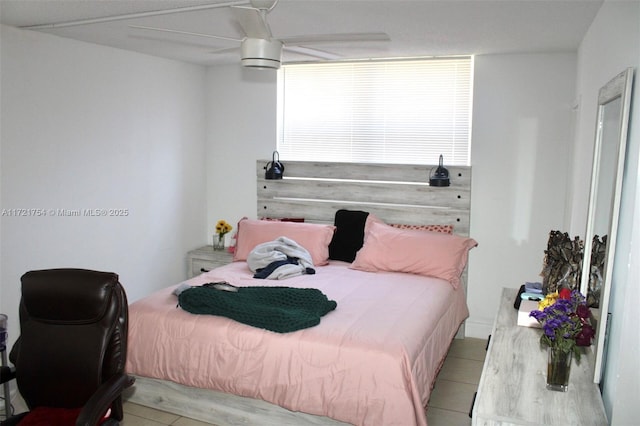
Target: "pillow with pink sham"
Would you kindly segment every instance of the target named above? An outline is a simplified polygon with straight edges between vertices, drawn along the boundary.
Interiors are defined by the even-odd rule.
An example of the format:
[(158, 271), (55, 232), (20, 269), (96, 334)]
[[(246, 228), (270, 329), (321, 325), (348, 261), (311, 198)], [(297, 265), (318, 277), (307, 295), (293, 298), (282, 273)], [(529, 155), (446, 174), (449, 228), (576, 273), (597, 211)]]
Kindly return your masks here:
[[(400, 224), (386, 224), (392, 227), (400, 229), (410, 229), (444, 233), (449, 234), (453, 234), (454, 229), (454, 225), (438, 225), (434, 224), (428, 225), (401, 224)], [(374, 215), (369, 214), (365, 223), (365, 237), (371, 223), (375, 222), (380, 223), (386, 223)]]
[(282, 236), (292, 239), (310, 253), (315, 266), (320, 266), (328, 264), (329, 253), (328, 248), (333, 236), (335, 226), (329, 225), (306, 223), (274, 221), (252, 220), (244, 218), (238, 223), (237, 232), (237, 242), (234, 254), (234, 261), (246, 260), (251, 251), (259, 244), (272, 241)]
[(380, 222), (372, 221), (369, 225), (366, 233), (363, 247), (359, 250), (354, 261), (350, 267), (354, 269), (373, 272), (382, 271), (405, 272), (444, 279), (450, 282), (453, 287), (457, 289), (460, 284), (460, 278), (468, 259), (468, 251), (478, 245), (474, 239), (444, 233), (407, 229), (397, 229)]

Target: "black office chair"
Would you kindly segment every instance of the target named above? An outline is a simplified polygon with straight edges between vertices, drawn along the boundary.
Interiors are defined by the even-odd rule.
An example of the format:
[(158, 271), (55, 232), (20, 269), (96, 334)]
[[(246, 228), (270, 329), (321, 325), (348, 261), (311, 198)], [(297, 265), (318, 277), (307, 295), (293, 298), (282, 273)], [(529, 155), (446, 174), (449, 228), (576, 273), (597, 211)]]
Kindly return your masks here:
[(128, 324), (128, 307), (126, 295), (115, 273), (102, 272), (79, 269), (54, 269), (28, 272), (22, 276), (22, 295), (19, 310), (21, 332), (8, 357), (14, 367), (1, 367), (0, 384), (15, 378), (19, 391), (30, 411), (9, 418), (0, 425), (34, 424), (42, 417), (47, 418), (46, 425), (60, 424), (53, 416), (71, 417), (71, 425), (94, 426), (98, 424), (116, 426), (123, 417), (121, 392), (135, 381), (124, 372), (127, 350)]

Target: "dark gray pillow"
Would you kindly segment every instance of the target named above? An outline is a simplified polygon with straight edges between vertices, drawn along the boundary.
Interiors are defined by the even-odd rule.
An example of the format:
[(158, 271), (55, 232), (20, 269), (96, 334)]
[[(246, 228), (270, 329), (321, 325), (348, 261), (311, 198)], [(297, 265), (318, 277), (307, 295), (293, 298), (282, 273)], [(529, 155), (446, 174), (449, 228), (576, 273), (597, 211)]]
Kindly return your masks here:
[(369, 213), (364, 211), (340, 209), (335, 213), (334, 224), (336, 228), (333, 238), (329, 246), (329, 259), (350, 262), (354, 261), (357, 251), (363, 246), (364, 228)]

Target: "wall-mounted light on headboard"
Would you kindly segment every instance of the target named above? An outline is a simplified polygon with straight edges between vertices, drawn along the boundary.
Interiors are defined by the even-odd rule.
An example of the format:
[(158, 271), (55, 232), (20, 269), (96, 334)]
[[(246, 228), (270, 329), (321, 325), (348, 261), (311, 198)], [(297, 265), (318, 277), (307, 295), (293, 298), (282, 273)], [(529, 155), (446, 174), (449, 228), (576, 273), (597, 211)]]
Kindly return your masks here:
[(446, 187), (450, 186), (449, 172), (443, 165), (443, 157), (444, 156), (440, 155), (439, 160), (439, 166), (431, 171), (429, 182), (430, 186), (441, 187)]
[(274, 151), (272, 157), (272, 161), (268, 163), (265, 167), (266, 172), (265, 173), (265, 179), (270, 180), (282, 179), (284, 174), (284, 170), (285, 168), (283, 164), (279, 162), (279, 155), (278, 151)]

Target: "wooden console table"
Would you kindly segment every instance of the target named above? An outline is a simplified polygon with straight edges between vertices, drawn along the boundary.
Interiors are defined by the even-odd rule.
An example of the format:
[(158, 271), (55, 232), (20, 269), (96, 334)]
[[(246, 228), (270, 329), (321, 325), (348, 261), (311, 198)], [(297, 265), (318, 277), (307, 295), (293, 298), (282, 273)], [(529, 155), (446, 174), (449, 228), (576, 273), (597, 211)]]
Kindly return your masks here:
[(497, 425), (577, 425), (581, 426), (590, 425), (599, 426), (608, 424), (598, 386), (593, 383), (593, 373), (586, 356), (582, 356), (579, 365), (573, 360), (568, 388), (568, 392), (559, 392), (546, 389), (547, 350), (539, 344), (541, 329), (517, 326), (517, 311), (512, 307), (518, 290), (504, 288), (501, 297), (500, 305), (491, 336), (475, 402), (472, 411), (472, 425), (492, 426)]

